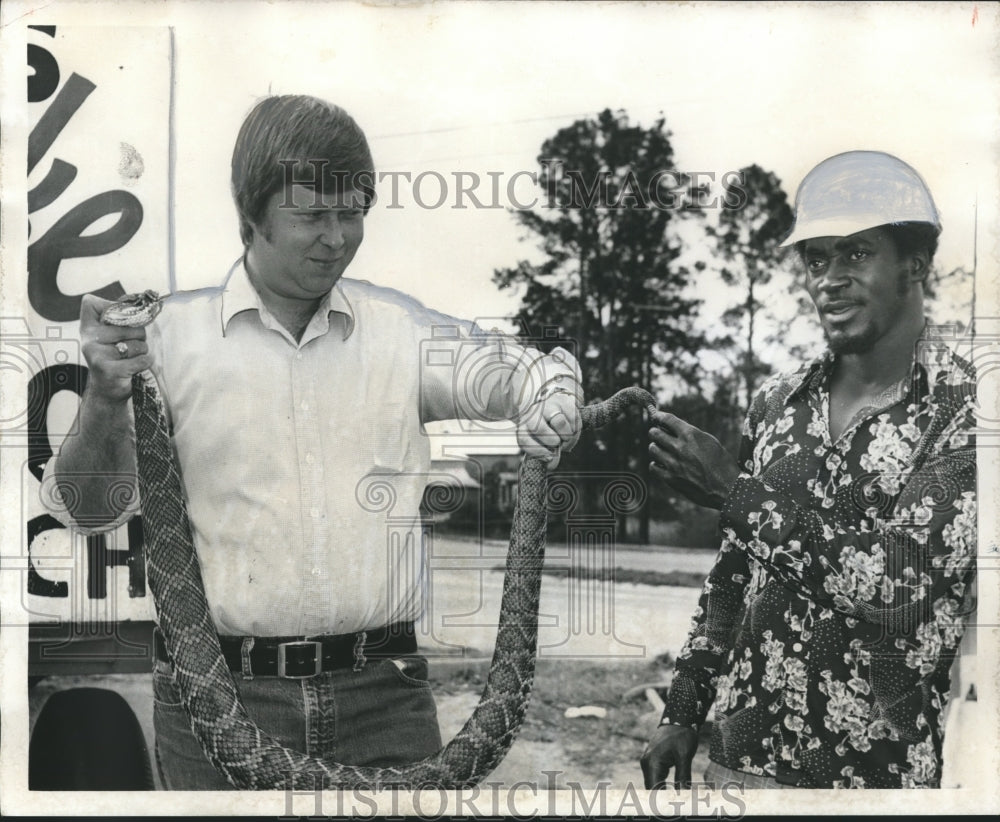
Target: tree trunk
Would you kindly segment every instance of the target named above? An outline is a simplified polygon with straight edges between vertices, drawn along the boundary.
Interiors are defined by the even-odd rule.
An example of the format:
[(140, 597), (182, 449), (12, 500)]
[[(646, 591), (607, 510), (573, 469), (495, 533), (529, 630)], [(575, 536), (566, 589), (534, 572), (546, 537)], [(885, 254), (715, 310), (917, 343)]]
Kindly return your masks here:
[[(646, 492), (646, 499), (639, 511), (639, 527), (638, 542), (642, 544), (649, 544), (651, 512), (650, 505), (651, 494), (650, 485), (649, 459), (646, 452), (642, 452), (639, 457), (639, 474), (642, 487)], [(647, 330), (644, 330), (642, 348), (641, 352), (643, 359), (641, 370), (643, 383), (642, 387), (652, 392), (652, 341)]]
[(639, 459), (639, 474), (642, 487), (646, 492), (646, 498), (639, 512), (639, 527), (638, 542), (645, 545), (650, 544), (650, 521), (651, 517), (650, 502), (651, 496), (650, 483), (649, 460), (644, 457)]
[(745, 401), (744, 414), (748, 412), (753, 397), (754, 379), (754, 344), (755, 306), (754, 293), (755, 279), (752, 273), (748, 273), (749, 280), (747, 306), (748, 326), (746, 360), (744, 366), (744, 381), (746, 394)]

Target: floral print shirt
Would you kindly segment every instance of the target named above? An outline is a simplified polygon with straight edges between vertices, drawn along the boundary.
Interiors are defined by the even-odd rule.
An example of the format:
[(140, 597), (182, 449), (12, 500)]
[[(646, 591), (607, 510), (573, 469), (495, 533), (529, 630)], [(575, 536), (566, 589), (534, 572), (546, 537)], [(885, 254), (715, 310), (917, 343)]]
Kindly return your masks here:
[(690, 633), (680, 653), (662, 722), (699, 726), (715, 704), (710, 758), (726, 767), (805, 787), (937, 787), (940, 779), (944, 711), (949, 693), (949, 673), (971, 606), (976, 553), (975, 385), (971, 367), (941, 344), (922, 338), (902, 398), (853, 422), (835, 442), (829, 434), (829, 382), (835, 358), (830, 354), (792, 374), (769, 379), (755, 398), (745, 422), (739, 459), (741, 471), (720, 514), (721, 548), (701, 594)]

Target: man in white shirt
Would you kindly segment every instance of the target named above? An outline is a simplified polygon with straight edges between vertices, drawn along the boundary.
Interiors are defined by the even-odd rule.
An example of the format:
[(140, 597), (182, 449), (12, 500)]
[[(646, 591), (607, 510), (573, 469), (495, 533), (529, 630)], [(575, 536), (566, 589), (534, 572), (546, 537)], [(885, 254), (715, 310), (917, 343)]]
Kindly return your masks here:
[[(364, 133), (344, 110), (314, 97), (282, 96), (261, 100), (243, 123), (233, 154), (232, 184), (245, 252), (219, 287), (171, 295), (154, 323), (144, 330), (102, 325), (103, 299), (84, 297), (80, 333), (89, 376), (76, 427), (48, 468), (66, 504), (53, 512), (76, 530), (93, 533), (115, 529), (139, 510), (138, 493), (120, 494), (121, 485), (135, 489), (135, 437), (129, 398), (131, 375), (150, 368), (160, 384), (183, 479), (192, 531), (216, 628), (251, 718), (286, 746), (344, 763), (389, 765), (418, 760), (438, 750), (441, 741), (424, 658), (417, 654), (413, 625), (423, 607), (419, 506), (431, 461), (422, 423), (458, 417), (515, 420), (524, 452), (556, 461), (579, 438), (580, 379), (574, 358), (560, 350), (548, 356), (483, 333), (474, 325), (431, 311), (401, 292), (342, 277), (363, 239), (365, 213), (372, 204), (374, 168)], [(160, 642), (154, 675), (156, 759), (168, 789), (227, 789), (191, 733), (165, 650)], [(437, 367), (422, 367), (423, 350), (433, 339)], [(377, 484), (391, 493), (371, 493)]]

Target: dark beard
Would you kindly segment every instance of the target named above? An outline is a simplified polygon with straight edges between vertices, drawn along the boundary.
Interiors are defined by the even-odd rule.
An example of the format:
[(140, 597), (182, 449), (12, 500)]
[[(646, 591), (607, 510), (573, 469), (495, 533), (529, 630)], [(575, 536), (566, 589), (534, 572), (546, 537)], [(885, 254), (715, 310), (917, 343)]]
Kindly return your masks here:
[[(829, 333), (824, 328), (824, 335), (831, 351), (835, 354), (843, 354), (850, 355), (865, 354), (871, 351), (878, 338), (878, 332), (873, 326), (862, 330), (859, 334), (849, 337), (843, 337), (837, 340), (831, 340)], [(908, 278), (905, 270), (901, 269), (896, 284), (898, 297), (904, 298), (908, 295), (913, 285)]]
[(877, 339), (877, 332), (875, 328), (869, 327), (857, 335), (832, 339), (828, 333), (824, 331), (829, 348), (835, 354), (864, 354), (871, 351)]

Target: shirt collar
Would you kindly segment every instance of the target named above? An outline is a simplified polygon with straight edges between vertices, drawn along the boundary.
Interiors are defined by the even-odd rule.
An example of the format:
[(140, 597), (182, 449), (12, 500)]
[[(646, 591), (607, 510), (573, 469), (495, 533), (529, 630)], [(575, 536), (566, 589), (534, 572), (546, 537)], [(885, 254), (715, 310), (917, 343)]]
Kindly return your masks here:
[(786, 404), (791, 402), (800, 395), (810, 390), (817, 390), (829, 380), (834, 362), (834, 356), (831, 351), (826, 352), (800, 368), (795, 377), (799, 380), (797, 385), (790, 391), (786, 399)]
[[(953, 368), (954, 353), (944, 340), (932, 331), (933, 327), (929, 320), (925, 320), (924, 327), (916, 343), (910, 370), (907, 380), (911, 387), (922, 377), (932, 386), (935, 381), (935, 376), (938, 371)], [(829, 383), (835, 361), (835, 354), (828, 350), (799, 370), (800, 381), (788, 395), (786, 403), (793, 401), (798, 395), (810, 390), (818, 390)]]
[[(245, 258), (241, 258), (232, 266), (226, 280), (221, 299), (220, 319), (223, 337), (230, 322), (235, 315), (244, 311), (257, 311), (261, 316), (270, 315), (269, 311), (251, 282), (245, 264)], [(356, 322), (354, 311), (343, 290), (339, 281), (323, 299), (317, 309), (313, 322), (320, 316), (326, 326), (324, 333), (329, 327), (329, 313), (333, 311), (344, 315), (344, 340), (348, 339), (353, 332)]]

